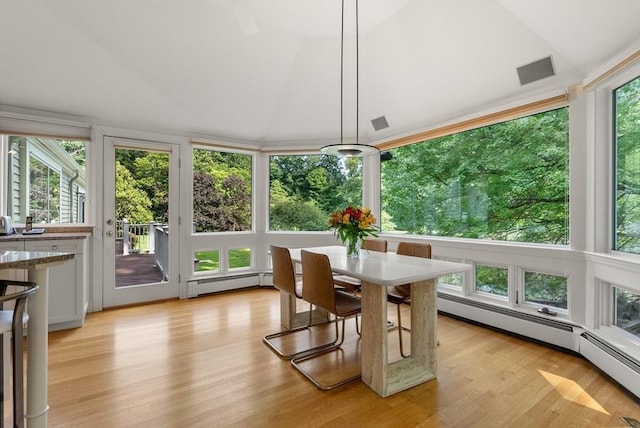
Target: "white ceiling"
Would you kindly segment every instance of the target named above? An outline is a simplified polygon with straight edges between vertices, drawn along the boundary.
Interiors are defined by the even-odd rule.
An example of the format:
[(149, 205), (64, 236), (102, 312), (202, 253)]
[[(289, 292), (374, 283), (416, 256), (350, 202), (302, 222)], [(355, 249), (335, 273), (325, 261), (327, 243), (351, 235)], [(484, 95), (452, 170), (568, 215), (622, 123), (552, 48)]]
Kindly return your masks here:
[[(252, 142), (267, 146), (322, 145), (340, 138), (340, 0), (185, 0), (181, 1), (121, 0), (24, 0), (16, 1), (0, 0), (0, 105), (73, 115), (100, 124)], [(449, 0), (360, 0), (360, 142), (374, 143), (490, 107), (560, 89), (583, 80), (605, 62), (640, 41), (640, 0)], [(345, 138), (351, 138), (355, 130), (355, 91), (353, 25), (347, 24), (345, 79)], [(551, 55), (557, 75), (521, 87), (515, 68)], [(391, 127), (375, 132), (369, 121), (384, 114)], [(347, 1), (348, 16), (353, 5)]]

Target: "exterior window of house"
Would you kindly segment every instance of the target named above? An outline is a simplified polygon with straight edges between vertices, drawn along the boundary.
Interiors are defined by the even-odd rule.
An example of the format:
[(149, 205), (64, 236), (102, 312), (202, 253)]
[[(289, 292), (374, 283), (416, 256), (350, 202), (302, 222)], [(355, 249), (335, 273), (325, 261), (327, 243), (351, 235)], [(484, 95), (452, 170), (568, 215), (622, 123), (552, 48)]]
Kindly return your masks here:
[(563, 276), (552, 275), (536, 272), (524, 272), (524, 287), (525, 301), (545, 306), (550, 306), (558, 308), (567, 309), (567, 278)]
[(631, 292), (621, 288), (615, 287), (613, 288), (614, 298), (614, 315), (613, 324), (618, 327), (635, 336), (640, 338), (640, 294)]
[(520, 242), (567, 245), (569, 241), (568, 230), (568, 186), (569, 170), (568, 147), (568, 107), (558, 109), (400, 147), (390, 150), (391, 160), (383, 160), (381, 167), (382, 231), (423, 235), (485, 239)]
[(7, 136), (8, 146), (6, 173), (7, 214), (17, 223), (25, 223), (27, 216), (33, 217), (33, 223), (83, 223), (85, 218), (86, 170), (86, 143), (82, 141), (19, 136)]
[(193, 153), (193, 229), (194, 233), (209, 232), (223, 232), (250, 231), (252, 227), (252, 155), (242, 153), (226, 152), (205, 148), (194, 148)]
[(60, 223), (60, 173), (33, 156), (30, 156), (29, 161), (29, 171), (30, 175), (29, 184), (29, 213), (33, 218), (33, 223)]
[(329, 229), (328, 218), (333, 211), (352, 205), (362, 205), (362, 164), (360, 158), (344, 158), (322, 155), (271, 155), (270, 159), (269, 228), (273, 231), (323, 231)]
[(615, 165), (614, 208), (615, 228), (613, 249), (629, 253), (640, 254), (640, 77), (638, 77), (614, 90), (614, 122)]

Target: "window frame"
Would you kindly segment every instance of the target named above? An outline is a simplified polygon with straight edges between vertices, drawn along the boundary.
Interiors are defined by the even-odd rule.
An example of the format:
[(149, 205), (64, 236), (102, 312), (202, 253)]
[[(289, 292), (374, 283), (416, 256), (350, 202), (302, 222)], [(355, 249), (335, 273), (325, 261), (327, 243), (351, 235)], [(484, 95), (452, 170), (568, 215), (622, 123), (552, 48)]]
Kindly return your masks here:
[(610, 219), (609, 224), (608, 251), (619, 257), (628, 258), (640, 258), (640, 253), (634, 253), (617, 249), (618, 236), (617, 235), (617, 216), (618, 212), (617, 207), (617, 185), (618, 179), (617, 168), (618, 166), (617, 145), (617, 106), (615, 92), (619, 89), (637, 79), (640, 79), (640, 73), (634, 69), (630, 69), (616, 77), (603, 90), (607, 92), (607, 97), (609, 113), (609, 139), (610, 137), (609, 149), (610, 160), (609, 164), (611, 169), (609, 174), (610, 184), (609, 189), (610, 193), (609, 198), (609, 210)]

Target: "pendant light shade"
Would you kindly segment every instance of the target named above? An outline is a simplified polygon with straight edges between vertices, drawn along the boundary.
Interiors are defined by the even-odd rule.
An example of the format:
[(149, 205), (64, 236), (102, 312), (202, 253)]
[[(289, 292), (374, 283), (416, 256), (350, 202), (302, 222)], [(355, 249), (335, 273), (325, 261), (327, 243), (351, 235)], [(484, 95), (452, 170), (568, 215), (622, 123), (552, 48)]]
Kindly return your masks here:
[(355, 30), (356, 52), (356, 137), (355, 144), (344, 144), (343, 131), (344, 102), (343, 91), (344, 87), (343, 83), (344, 71), (344, 32), (345, 0), (342, 0), (341, 43), (340, 78), (340, 144), (334, 144), (325, 146), (321, 148), (321, 152), (328, 155), (344, 157), (361, 157), (379, 154), (379, 148), (372, 146), (358, 143), (359, 129), (358, 131), (359, 113), (359, 65), (358, 32), (358, 0), (355, 0)]

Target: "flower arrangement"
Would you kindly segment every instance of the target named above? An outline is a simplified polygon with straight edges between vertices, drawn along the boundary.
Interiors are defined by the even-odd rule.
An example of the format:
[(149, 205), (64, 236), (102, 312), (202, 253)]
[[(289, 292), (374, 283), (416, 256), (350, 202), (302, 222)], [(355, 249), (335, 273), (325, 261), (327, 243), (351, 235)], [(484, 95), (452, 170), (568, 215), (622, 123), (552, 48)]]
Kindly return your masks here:
[(330, 226), (339, 237), (342, 242), (346, 244), (348, 257), (357, 257), (359, 253), (359, 241), (363, 239), (367, 236), (377, 237), (377, 230), (374, 226), (376, 219), (373, 215), (370, 208), (363, 208), (356, 206), (350, 206), (343, 210), (337, 210), (330, 215), (329, 222)]

